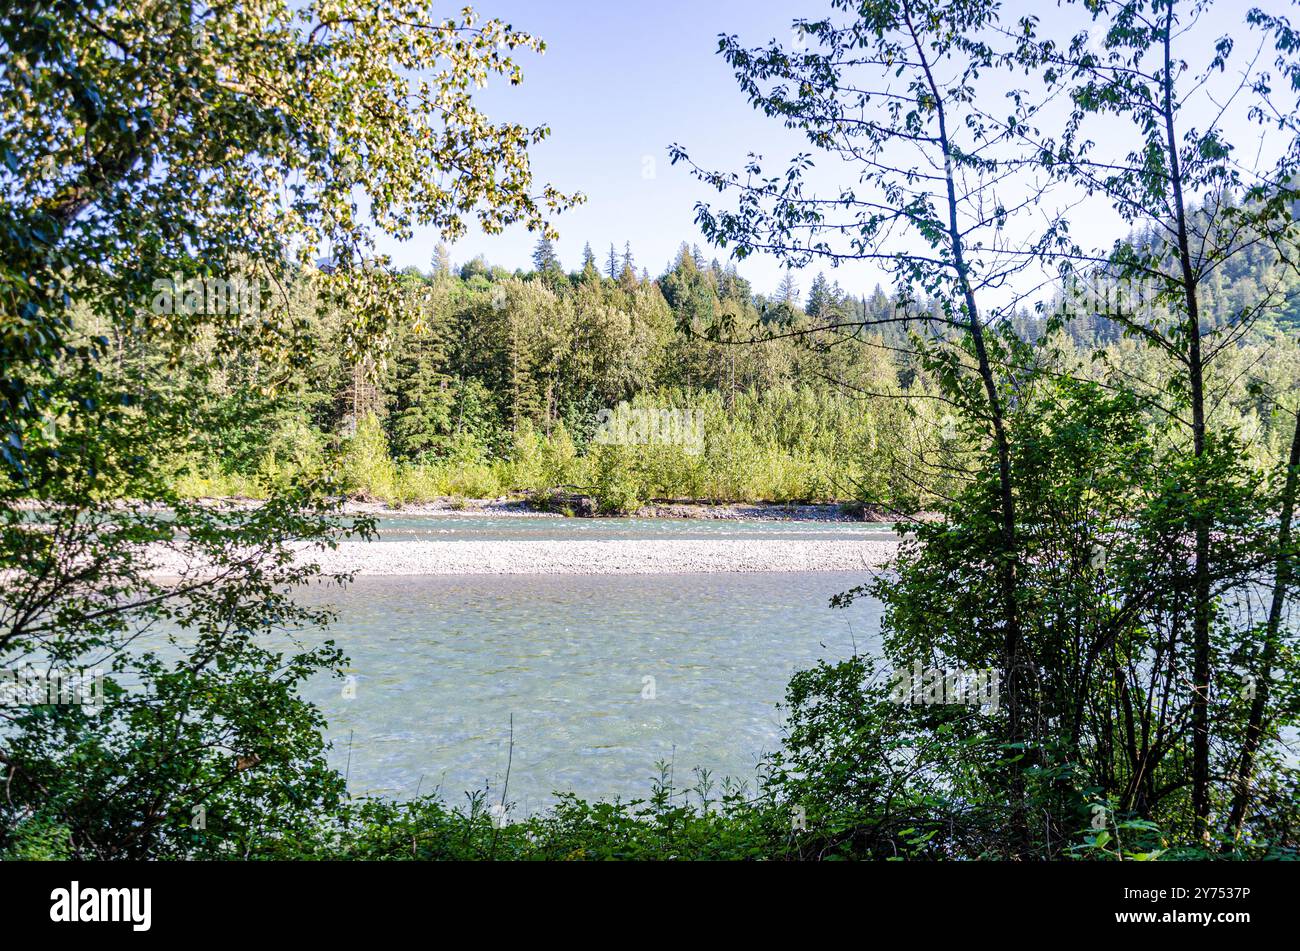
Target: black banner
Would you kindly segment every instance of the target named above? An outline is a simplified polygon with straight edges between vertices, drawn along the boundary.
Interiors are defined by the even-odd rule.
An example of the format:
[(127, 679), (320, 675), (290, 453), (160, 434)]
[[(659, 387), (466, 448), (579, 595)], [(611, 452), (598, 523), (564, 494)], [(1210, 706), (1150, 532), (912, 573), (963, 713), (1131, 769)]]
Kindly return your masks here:
[(1300, 868), (1289, 863), (937, 864), (574, 864), (547, 866), (541, 864), (187, 863), (4, 863), (0, 865), (0, 904), (7, 933), (112, 933), (130, 939), (193, 937), (212, 926), (254, 929), (260, 941), (383, 935), (393, 929), (440, 927), (450, 918), (483, 929), (484, 936), (533, 931), (547, 922), (605, 920), (610, 913), (633, 915), (649, 930), (669, 920), (684, 923), (683, 914), (701, 915), (742, 932), (788, 918), (812, 926), (849, 913), (860, 926), (909, 927), (919, 939), (989, 935), (1011, 916), (1019, 926), (1158, 933), (1196, 930), (1222, 937), (1261, 925), (1279, 928), (1291, 921)]

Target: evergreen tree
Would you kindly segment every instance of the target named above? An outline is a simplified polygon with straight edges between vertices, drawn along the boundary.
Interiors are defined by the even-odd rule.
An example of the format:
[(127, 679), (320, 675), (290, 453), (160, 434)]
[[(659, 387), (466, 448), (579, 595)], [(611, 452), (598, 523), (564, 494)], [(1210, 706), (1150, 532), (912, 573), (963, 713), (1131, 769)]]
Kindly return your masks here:
[(798, 285), (791, 270), (787, 269), (774, 295), (774, 299), (777, 303), (786, 304), (792, 307), (796, 307), (800, 296)]
[[(809, 316), (818, 319), (827, 317), (833, 309), (835, 302), (831, 292), (830, 285), (823, 272), (818, 272), (811, 285), (807, 299), (806, 312)], [(794, 303), (788, 300), (785, 302)]]
[(431, 261), (432, 273), (435, 278), (450, 276), (452, 268), (449, 247), (444, 243), (440, 242), (435, 249)]
[(446, 355), (441, 322), (436, 322), (422, 332), (407, 332), (395, 347), (385, 394), (388, 411), (387, 421), (391, 448), (398, 458), (417, 459), (434, 449), (440, 437), (446, 434), (449, 428), (452, 378), (445, 372)]
[(693, 255), (691, 247), (685, 242), (680, 245), (677, 258), (675, 264), (676, 271), (680, 273), (693, 273), (698, 269), (696, 257)]
[(539, 274), (543, 275), (554, 272), (562, 272), (562, 267), (552, 241), (546, 237), (542, 237), (538, 241), (532, 256), (534, 270)]
[(599, 272), (594, 254), (589, 243), (584, 245), (581, 274), (581, 280), (586, 283), (599, 282)]

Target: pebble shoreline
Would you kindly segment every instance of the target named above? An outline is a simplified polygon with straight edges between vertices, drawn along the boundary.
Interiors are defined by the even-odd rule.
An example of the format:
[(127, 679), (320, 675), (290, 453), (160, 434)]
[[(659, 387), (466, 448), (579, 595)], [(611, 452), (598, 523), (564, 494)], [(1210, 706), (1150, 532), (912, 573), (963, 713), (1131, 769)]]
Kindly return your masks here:
[[(351, 573), (361, 576), (545, 574), (573, 575), (751, 572), (869, 571), (885, 568), (898, 551), (898, 541), (853, 539), (809, 540), (719, 538), (703, 539), (394, 540), (381, 542), (343, 541), (333, 550), (313, 550), (301, 559), (316, 563), (326, 574)], [(837, 505), (705, 504), (661, 503), (637, 513), (642, 518), (697, 518), (747, 521), (858, 522), (890, 523), (846, 515)], [(562, 520), (563, 516), (531, 510), (527, 502), (516, 499), (440, 500), (395, 509), (382, 503), (351, 501), (344, 506), (346, 514), (384, 517), (488, 515)], [(155, 576), (191, 574), (178, 551), (154, 551)]]
[[(299, 561), (314, 563), (326, 574), (352, 573), (359, 576), (466, 575), (500, 575), (521, 574), (576, 575), (751, 572), (868, 571), (884, 568), (898, 550), (898, 542), (850, 540), (814, 541), (712, 539), (647, 540), (545, 540), (340, 542), (334, 550), (307, 550)], [(178, 551), (153, 549), (153, 575), (160, 577), (203, 576), (203, 569), (187, 563)]]
[(536, 540), (435, 542), (407, 541), (382, 543), (342, 542), (336, 550), (317, 553), (313, 558), (326, 572), (355, 571), (358, 575), (623, 574), (871, 570), (884, 567), (897, 550), (896, 542), (880, 541), (698, 540), (673, 540), (540, 541)]

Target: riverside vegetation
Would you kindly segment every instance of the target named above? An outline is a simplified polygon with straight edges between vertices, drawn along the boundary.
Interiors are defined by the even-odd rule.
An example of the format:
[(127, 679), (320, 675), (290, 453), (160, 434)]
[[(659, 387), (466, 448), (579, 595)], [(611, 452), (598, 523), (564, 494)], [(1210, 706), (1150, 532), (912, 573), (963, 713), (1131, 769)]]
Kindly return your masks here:
[[(705, 240), (737, 259), (769, 252), (792, 269), (770, 299), (689, 247), (656, 278), (635, 268), (629, 248), (566, 275), (552, 252), (553, 219), (582, 198), (533, 181), (527, 154), (548, 132), (485, 118), (472, 95), (488, 78), (521, 82), (515, 57), (542, 49), (541, 40), (467, 11), (450, 20), (400, 2), (248, 0), (233, 11), (176, 0), (144, 4), (30, 1), (0, 11), (0, 248), (0, 578), (0, 665), (106, 666), (102, 710), (60, 703), (0, 707), (0, 853), (7, 858), (1294, 858), (1300, 846), (1294, 518), (1300, 463), (1295, 336), (1298, 37), (1286, 19), (1256, 9), (1239, 15), (1260, 56), (1234, 55), (1235, 41), (1185, 31), (1203, 5), (1162, 0), (1067, 2), (1048, 27), (985, 0), (830, 0), (821, 18), (798, 20), (792, 46), (720, 38), (719, 49), (753, 108), (805, 136), (810, 151), (781, 170), (712, 171), (674, 145), (673, 163), (712, 190), (695, 215)], [(300, 696), (303, 680), (347, 665), (333, 644), (307, 648), (292, 632), (331, 620), (294, 600), (294, 587), (326, 580), (308, 555), (375, 527), (342, 511), (344, 493), (401, 500), (561, 487), (588, 489), (612, 512), (653, 496), (855, 500), (939, 516), (915, 526), (890, 571), (836, 600), (872, 595), (884, 604), (880, 652), (796, 673), (787, 689), (786, 732), (755, 789), (666, 775), (640, 803), (566, 801), (542, 815), (501, 822), (500, 803), (353, 799), (325, 756), (321, 713)], [(518, 223), (543, 237), (529, 274), (437, 258), (430, 274), (400, 273), (372, 248), (377, 231), (402, 241), (424, 224), (453, 240), (474, 223), (490, 233)], [(614, 445), (594, 439), (599, 410), (626, 404), (700, 412), (703, 445)], [(888, 672), (916, 667), (997, 672), (998, 708), (895, 703)], [(878, 263), (890, 289), (862, 298), (815, 279), (801, 304), (794, 272), (847, 259)], [(261, 288), (255, 308), (158, 305), (213, 279)], [(1082, 246), (1067, 213), (1086, 198), (1124, 221), (1105, 248)], [(152, 545), (169, 546), (216, 570), (164, 580), (148, 570)], [(1236, 150), (1217, 120), (1231, 106), (1276, 146)], [(841, 191), (814, 196), (811, 155), (845, 172)], [(1147, 288), (1141, 308), (1108, 294), (1072, 295), (1076, 285)], [(258, 495), (259, 506), (209, 507), (199, 495)], [(166, 656), (141, 645), (159, 627), (174, 631)]]
[[(264, 497), (272, 488), (327, 474), (344, 494), (400, 505), (447, 497), (476, 498), (567, 490), (591, 494), (606, 512), (628, 512), (650, 499), (683, 498), (714, 501), (865, 502), (899, 513), (929, 506), (952, 493), (962, 437), (936, 379), (910, 347), (909, 332), (927, 332), (938, 303), (912, 304), (880, 289), (855, 298), (818, 272), (803, 302), (792, 278), (771, 298), (755, 293), (737, 273), (686, 244), (659, 278), (635, 270), (630, 247), (620, 255), (612, 246), (603, 273), (588, 247), (581, 270), (565, 274), (548, 239), (539, 240), (533, 271), (508, 272), (475, 259), (453, 270), (445, 247), (437, 248), (430, 273), (407, 269), (397, 283), (400, 319), (383, 348), (353, 359), (346, 346), (347, 310), (319, 309), (315, 285), (327, 277), (312, 267), (296, 275), (290, 308), (309, 341), (306, 361), (279, 387), (258, 362), (203, 342), (195, 345), (203, 373), (173, 381), (203, 403), (214, 423), (199, 449), (157, 463), (173, 469), (177, 491), (189, 497)], [(1290, 435), (1258, 388), (1287, 389), (1300, 368), (1299, 315), (1279, 307), (1217, 365), (1222, 419), (1243, 432), (1254, 464), (1268, 468), (1282, 453)], [(1160, 386), (1161, 364), (1110, 322), (1061, 297), (1052, 308), (1069, 319), (1052, 340), (1054, 369), (1106, 381), (1117, 366), (1148, 389)], [(1229, 267), (1212, 311), (1227, 316), (1241, 299), (1258, 299), (1270, 268), (1265, 256)], [(146, 338), (109, 331), (111, 372), (137, 376), (162, 366), (161, 356)], [(634, 423), (666, 412), (692, 420), (699, 443), (674, 431), (636, 433)], [(1047, 321), (1022, 308), (1012, 324), (1031, 340), (1045, 332)], [(633, 420), (626, 433), (601, 434), (602, 420), (620, 411)]]

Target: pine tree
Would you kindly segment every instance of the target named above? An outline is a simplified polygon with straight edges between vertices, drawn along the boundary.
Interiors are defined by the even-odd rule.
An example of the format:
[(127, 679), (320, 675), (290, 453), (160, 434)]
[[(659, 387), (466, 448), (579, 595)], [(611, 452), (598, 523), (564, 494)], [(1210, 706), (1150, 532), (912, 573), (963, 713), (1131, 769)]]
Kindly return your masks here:
[(675, 266), (675, 270), (680, 273), (692, 273), (697, 270), (696, 260), (689, 245), (684, 241), (680, 246)]
[[(834, 304), (829, 283), (823, 272), (818, 272), (811, 285), (806, 303), (806, 313), (813, 318), (823, 318), (831, 312)], [(793, 304), (792, 300), (785, 301)], [(782, 292), (778, 290), (778, 296)]]
[(533, 253), (532, 258), (534, 269), (538, 274), (546, 274), (552, 272), (562, 271), (562, 267), (552, 241), (545, 237), (541, 237), (538, 242)]
[(617, 280), (619, 276), (620, 271), (617, 253), (614, 244), (611, 242), (606, 269), (606, 273), (610, 280)]
[(440, 242), (435, 249), (431, 261), (432, 273), (435, 278), (445, 277), (451, 275), (451, 261), (449, 248), (446, 244)]
[(788, 268), (775, 293), (775, 302), (787, 304), (793, 307), (797, 305), (800, 294), (798, 286), (791, 272)]
[(599, 282), (599, 272), (594, 254), (589, 243), (584, 245), (582, 262), (581, 277), (584, 282)]
[(420, 333), (407, 333), (394, 349), (391, 375), (386, 396), (389, 412), (387, 423), (393, 451), (400, 457), (415, 459), (435, 448), (448, 430), (450, 423), (451, 378), (445, 371), (447, 356), (440, 326)]

